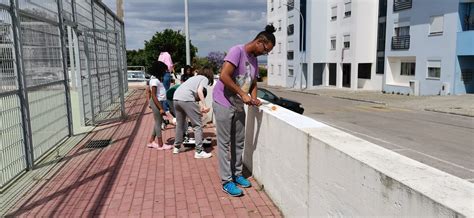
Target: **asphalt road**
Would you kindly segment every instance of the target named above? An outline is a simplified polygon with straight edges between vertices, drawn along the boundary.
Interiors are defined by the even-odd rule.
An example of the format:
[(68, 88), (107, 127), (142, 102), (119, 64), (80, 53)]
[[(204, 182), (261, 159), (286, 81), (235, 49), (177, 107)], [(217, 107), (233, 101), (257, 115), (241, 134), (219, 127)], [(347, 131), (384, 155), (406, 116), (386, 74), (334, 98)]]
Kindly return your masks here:
[(395, 108), (368, 103), (303, 93), (280, 89), (265, 87), (279, 96), (291, 99), (302, 103), (305, 110), (304, 115), (381, 146), (461, 178), (474, 182), (474, 118), (433, 112)]

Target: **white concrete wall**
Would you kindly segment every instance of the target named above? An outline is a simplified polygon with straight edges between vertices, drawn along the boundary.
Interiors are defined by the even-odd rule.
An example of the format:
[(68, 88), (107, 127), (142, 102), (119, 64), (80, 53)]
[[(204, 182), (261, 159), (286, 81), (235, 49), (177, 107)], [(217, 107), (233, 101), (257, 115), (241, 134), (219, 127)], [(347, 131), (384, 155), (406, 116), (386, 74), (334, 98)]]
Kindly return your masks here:
[(468, 182), (348, 134), (306, 117), (277, 106), (275, 111), (270, 109), (271, 105), (265, 105), (258, 109), (253, 107), (247, 110), (246, 146), (244, 154), (244, 163), (251, 171), (255, 179), (264, 186), (264, 189), (285, 215), (290, 217), (301, 216), (367, 216), (460, 217), (474, 217), (474, 185)]

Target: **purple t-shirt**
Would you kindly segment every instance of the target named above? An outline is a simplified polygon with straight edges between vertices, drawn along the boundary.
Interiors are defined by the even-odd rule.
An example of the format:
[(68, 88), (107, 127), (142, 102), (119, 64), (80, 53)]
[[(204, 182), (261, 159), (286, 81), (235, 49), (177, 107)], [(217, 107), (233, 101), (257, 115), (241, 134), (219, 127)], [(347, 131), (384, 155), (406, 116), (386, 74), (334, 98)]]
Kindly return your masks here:
[[(244, 49), (244, 45), (236, 45), (230, 49), (224, 60), (229, 62), (236, 67), (232, 75), (232, 78), (234, 81), (244, 92), (249, 93), (252, 83), (256, 78), (257, 73), (258, 69), (258, 63), (257, 58), (247, 53)], [(244, 106), (239, 96), (225, 87), (221, 80), (218, 80), (214, 88), (213, 95), (213, 100), (217, 103), (223, 106), (228, 108), (232, 106)]]

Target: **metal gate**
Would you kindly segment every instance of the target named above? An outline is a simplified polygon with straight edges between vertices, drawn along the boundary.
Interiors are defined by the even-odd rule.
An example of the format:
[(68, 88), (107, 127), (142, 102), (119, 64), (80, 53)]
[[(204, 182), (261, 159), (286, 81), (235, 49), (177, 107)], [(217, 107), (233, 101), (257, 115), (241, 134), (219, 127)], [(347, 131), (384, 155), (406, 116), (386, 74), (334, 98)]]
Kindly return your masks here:
[[(126, 76), (124, 25), (100, 0), (27, 0), (0, 0), (0, 191), (25, 170), (32, 169), (39, 160), (53, 150), (65, 139), (72, 135), (72, 106), (79, 106), (83, 125), (89, 125), (120, 118), (124, 115), (124, 92), (127, 88)], [(79, 103), (71, 101), (71, 91), (79, 91)]]

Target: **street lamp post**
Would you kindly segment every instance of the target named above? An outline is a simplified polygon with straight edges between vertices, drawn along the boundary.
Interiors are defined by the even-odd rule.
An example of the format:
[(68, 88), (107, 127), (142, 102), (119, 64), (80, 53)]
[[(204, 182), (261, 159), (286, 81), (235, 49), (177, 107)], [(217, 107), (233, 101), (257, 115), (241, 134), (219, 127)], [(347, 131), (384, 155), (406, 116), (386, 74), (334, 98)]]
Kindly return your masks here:
[(188, 13), (188, 0), (184, 0), (185, 6), (185, 25), (186, 49), (186, 63), (187, 65), (191, 65), (190, 54), (190, 47), (189, 30)]
[[(302, 33), (300, 34), (300, 38), (301, 50), (299, 55), (300, 59), (300, 71), (299, 75), (300, 79), (299, 88), (300, 90), (304, 89), (302, 87), (303, 67), (303, 56), (304, 58), (303, 51), (303, 38), (306, 30), (305, 25), (304, 17), (302, 13), (299, 9), (295, 8), (294, 5), (290, 6), (287, 4), (282, 3), (282, 5), (284, 5), (288, 7), (291, 7), (299, 13), (302, 23)], [(293, 88), (295, 85), (296, 77), (295, 77), (293, 85)]]

